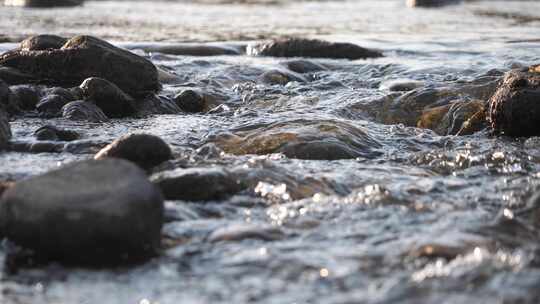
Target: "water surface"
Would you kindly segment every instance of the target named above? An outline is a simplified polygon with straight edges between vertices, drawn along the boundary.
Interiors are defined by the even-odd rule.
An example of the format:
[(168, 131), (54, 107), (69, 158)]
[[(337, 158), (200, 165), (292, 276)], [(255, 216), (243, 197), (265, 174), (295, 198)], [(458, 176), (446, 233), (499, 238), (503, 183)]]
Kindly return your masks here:
[[(103, 124), (76, 123), (58, 119), (25, 118), (13, 120), (14, 141), (33, 142), (32, 132), (45, 122), (79, 131), (90, 148), (61, 153), (29, 153), (7, 152), (0, 155), (0, 178), (16, 180), (44, 172), (67, 162), (92, 157), (91, 152), (127, 132), (142, 131), (158, 135), (170, 143), (178, 158), (177, 164), (186, 167), (215, 167), (246, 174), (251, 188), (226, 200), (207, 202), (167, 201), (166, 245), (161, 256), (141, 266), (101, 270), (76, 269), (55, 265), (0, 274), (1, 303), (467, 303), (539, 303), (540, 260), (538, 220), (523, 209), (527, 198), (539, 187), (540, 163), (539, 138), (517, 139), (490, 136), (487, 131), (468, 136), (442, 136), (430, 130), (415, 128), (400, 111), (392, 112), (380, 104), (382, 100), (396, 100), (402, 93), (388, 92), (392, 81), (418, 81), (428, 88), (451, 91), (452, 99), (485, 98), (474, 80), (495, 80), (507, 70), (540, 62), (539, 22), (540, 2), (478, 1), (434, 10), (406, 8), (402, 1), (280, 2), (269, 5), (191, 2), (123, 1), (89, 1), (81, 8), (44, 10), (0, 9), (0, 32), (4, 33), (2, 51), (14, 46), (9, 43), (31, 34), (50, 33), (64, 35), (93, 34), (127, 47), (135, 42), (200, 42), (241, 43), (281, 36), (301, 36), (356, 43), (383, 50), (385, 58), (355, 61), (312, 59), (329, 69), (302, 75), (306, 81), (274, 84), (263, 81), (262, 74), (271, 70), (285, 70), (285, 59), (241, 56), (196, 57), (139, 52), (180, 76), (182, 80), (165, 86), (163, 94), (171, 94), (192, 86), (213, 94), (223, 106), (210, 114), (163, 115), (140, 119), (113, 120)], [(271, 150), (289, 142), (308, 142), (316, 140), (341, 143), (360, 153), (356, 158), (330, 161), (293, 159)], [(213, 241), (220, 235), (245, 229), (259, 236), (231, 241)], [(449, 103), (443, 98), (431, 98), (428, 103)], [(0, 262), (6, 254), (0, 250)]]

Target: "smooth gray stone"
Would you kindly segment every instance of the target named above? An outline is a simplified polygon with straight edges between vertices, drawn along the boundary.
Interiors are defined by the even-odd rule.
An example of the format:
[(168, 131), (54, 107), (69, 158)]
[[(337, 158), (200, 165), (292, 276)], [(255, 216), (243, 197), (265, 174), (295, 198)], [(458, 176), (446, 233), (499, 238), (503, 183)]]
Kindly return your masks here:
[(0, 202), (0, 227), (8, 239), (21, 247), (33, 250), (40, 257), (68, 262), (97, 264), (144, 258), (153, 255), (160, 245), (161, 233), (163, 222), (163, 197), (157, 188), (148, 181), (144, 171), (128, 161), (117, 159), (93, 160), (72, 163), (53, 171), (18, 182), (4, 193)]

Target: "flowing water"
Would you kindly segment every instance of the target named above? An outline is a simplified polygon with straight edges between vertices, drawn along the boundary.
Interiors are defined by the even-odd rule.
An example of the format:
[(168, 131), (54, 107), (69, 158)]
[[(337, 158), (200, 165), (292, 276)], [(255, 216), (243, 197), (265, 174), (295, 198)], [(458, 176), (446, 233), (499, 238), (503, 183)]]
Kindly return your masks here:
[[(220, 107), (206, 114), (159, 115), (143, 119), (114, 120), (99, 124), (72, 122), (61, 119), (20, 118), (11, 122), (15, 143), (34, 143), (32, 132), (46, 123), (82, 132), (83, 139), (63, 148), (62, 153), (34, 153), (6, 152), (0, 155), (0, 179), (16, 180), (41, 173), (71, 161), (88, 158), (101, 146), (128, 132), (143, 131), (161, 136), (173, 147), (178, 159), (168, 166), (215, 167), (242, 173), (250, 188), (228, 199), (208, 202), (166, 201), (167, 223), (163, 229), (164, 249), (160, 256), (142, 265), (109, 269), (82, 269), (53, 264), (11, 272), (5, 268), (0, 275), (0, 303), (461, 303), (540, 303), (540, 218), (536, 209), (524, 207), (527, 200), (540, 186), (540, 139), (497, 138), (484, 131), (468, 136), (442, 136), (430, 130), (415, 128), (417, 116), (398, 102), (402, 93), (388, 91), (397, 80), (423, 84), (427, 99), (413, 98), (412, 105), (448, 104), (449, 99), (487, 99), (502, 72), (540, 62), (540, 2), (484, 1), (433, 9), (407, 9), (402, 1), (362, 1), (247, 3), (243, 4), (140, 1), (89, 1), (82, 8), (43, 10), (0, 8), (1, 50), (11, 49), (12, 41), (35, 33), (93, 34), (133, 49), (134, 43), (204, 41), (241, 45), (246, 42), (280, 36), (299, 36), (351, 42), (383, 50), (385, 58), (353, 61), (312, 59), (326, 69), (295, 76), (297, 81), (269, 81), (261, 75), (269, 71), (284, 71), (291, 60), (243, 56), (190, 57), (135, 51), (150, 58), (157, 65), (179, 75), (181, 80), (165, 85), (163, 94), (173, 94), (187, 87), (199, 88), (212, 95)], [(334, 145), (349, 158), (325, 154), (324, 144)], [(284, 145), (306, 145), (291, 155)], [(0, 262), (7, 257), (0, 250)]]

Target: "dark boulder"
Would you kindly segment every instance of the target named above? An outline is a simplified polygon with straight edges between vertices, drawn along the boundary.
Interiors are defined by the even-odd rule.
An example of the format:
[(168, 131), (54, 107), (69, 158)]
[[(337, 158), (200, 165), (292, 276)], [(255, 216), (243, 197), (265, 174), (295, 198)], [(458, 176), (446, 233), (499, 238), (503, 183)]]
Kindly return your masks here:
[(17, 85), (12, 87), (11, 85), (10, 90), (12, 93), (13, 99), (14, 97), (18, 106), (21, 110), (30, 111), (35, 109), (37, 104), (40, 99), (40, 90), (38, 87), (30, 85)]
[(134, 133), (120, 137), (104, 148), (95, 155), (95, 159), (102, 159), (110, 157), (120, 158), (129, 160), (144, 169), (148, 170), (172, 158), (172, 153), (169, 145), (160, 138), (156, 136), (148, 134), (138, 134)]
[(15, 68), (21, 72), (33, 75), (42, 81), (50, 84), (62, 86), (71, 86), (78, 85), (86, 79), (92, 77), (104, 78), (112, 82), (125, 92), (133, 96), (145, 94), (149, 91), (157, 91), (160, 87), (157, 68), (150, 61), (127, 50), (118, 48), (107, 42), (91, 36), (76, 36), (68, 41), (61, 49), (53, 49), (38, 51), (17, 50), (11, 51), (0, 56), (0, 65)]
[(489, 107), (488, 116), (491, 126), (496, 133), (502, 134), (513, 137), (530, 136), (540, 136), (540, 72), (535, 66), (529, 69), (521, 70), (514, 70), (505, 74), (504, 78), (495, 93), (489, 101)]
[(163, 220), (163, 198), (158, 189), (148, 181), (144, 172), (136, 166), (124, 160), (109, 159), (99, 161), (91, 160), (69, 164), (59, 169), (18, 182), (12, 187), (5, 191), (0, 204), (0, 225), (7, 238), (21, 247), (33, 250), (37, 256), (65, 262), (100, 264), (119, 261), (136, 260), (153, 255), (160, 245), (160, 237)]
[(79, 139), (80, 137), (79, 133), (69, 130), (64, 130), (50, 125), (46, 125), (41, 127), (34, 132), (35, 137), (39, 140), (60, 141), (71, 141)]
[(248, 46), (248, 54), (253, 55), (279, 57), (301, 57), (324, 58), (347, 59), (353, 60), (358, 59), (373, 58), (382, 57), (382, 53), (376, 50), (367, 49), (351, 43), (336, 43), (313, 39), (291, 38), (293, 39), (279, 39)]
[(59, 49), (66, 43), (68, 39), (59, 36), (53, 35), (49, 35), (43, 34), (45, 35), (38, 35), (30, 37), (22, 41), (20, 45), (20, 49), (28, 51), (36, 50)]
[(136, 112), (135, 111), (132, 98), (125, 93), (114, 84), (104, 79), (93, 77), (85, 80), (80, 86), (84, 99), (92, 101), (109, 117), (114, 118), (120, 118), (132, 115)]
[(93, 122), (104, 122), (109, 121), (107, 117), (100, 108), (93, 103), (88, 101), (79, 101), (81, 100), (71, 102), (63, 106), (62, 111), (62, 116), (67, 119), (71, 120), (80, 121), (78, 120)]
[(71, 101), (60, 95), (53, 94), (45, 97), (40, 100), (36, 106), (36, 110), (39, 112), (42, 117), (57, 117), (62, 115), (62, 108)]
[(231, 173), (225, 170), (217, 168), (192, 168), (190, 169), (179, 169), (161, 172), (155, 174), (150, 177), (151, 182), (160, 188), (165, 198), (169, 200), (179, 200), (202, 201), (222, 199), (238, 192), (245, 188)]
[(33, 75), (26, 73), (24, 73), (14, 68), (3, 66), (0, 65), (0, 80), (2, 80), (11, 85), (26, 84), (33, 83), (37, 82), (37, 78)]

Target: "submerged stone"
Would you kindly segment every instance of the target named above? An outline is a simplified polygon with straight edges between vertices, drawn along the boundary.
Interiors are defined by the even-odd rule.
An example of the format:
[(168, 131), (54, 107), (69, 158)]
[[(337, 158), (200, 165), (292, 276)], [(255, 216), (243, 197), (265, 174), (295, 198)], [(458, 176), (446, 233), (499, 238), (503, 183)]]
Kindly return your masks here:
[(363, 129), (341, 121), (322, 121), (294, 120), (296, 121), (281, 122), (251, 130), (243, 130), (233, 133), (221, 134), (211, 140), (220, 148), (227, 153), (240, 155), (245, 154), (261, 154), (282, 153), (290, 158), (320, 160), (329, 160), (348, 159), (360, 157), (373, 158), (381, 153), (377, 150), (381, 145)]
[(62, 107), (62, 116), (67, 119), (72, 120), (79, 121), (100, 122), (104, 122), (109, 121), (107, 117), (100, 108), (93, 103), (88, 101), (74, 101), (67, 104)]
[(488, 125), (486, 117), (486, 109), (483, 108), (477, 112), (472, 116), (464, 122), (461, 128), (458, 132), (457, 135), (470, 135), (477, 132), (487, 128)]
[(100, 264), (108, 261), (127, 260), (144, 258), (153, 255), (160, 244), (160, 234), (163, 221), (163, 199), (159, 191), (148, 181), (144, 172), (136, 166), (124, 160), (109, 159), (98, 161), (92, 160), (69, 164), (59, 169), (18, 182), (4, 193), (0, 205), (0, 224), (7, 238), (18, 245), (35, 251), (36, 255), (67, 262)]
[(69, 130), (64, 130), (50, 125), (46, 125), (41, 127), (34, 132), (35, 137), (39, 140), (48, 140), (69, 141), (73, 141), (79, 139), (80, 137), (79, 133)]
[[(476, 114), (479, 112), (484, 112), (484, 102), (479, 100), (475, 100), (473, 101), (458, 101), (442, 106), (431, 108), (424, 110), (417, 124), (417, 127), (430, 129), (441, 135), (454, 135), (468, 133), (475, 131), (474, 127), (479, 128), (477, 131), (481, 130), (481, 125), (478, 125), (480, 116), (476, 117), (474, 122), (469, 120)], [(465, 125), (468, 121), (469, 123)]]
[(71, 86), (79, 84), (89, 77), (100, 77), (112, 82), (125, 92), (131, 95), (136, 96), (151, 91), (157, 91), (160, 87), (157, 69), (150, 61), (127, 50), (121, 49), (112, 45), (107, 42), (91, 36), (76, 36), (67, 41), (60, 49), (53, 49), (38, 51), (16, 50), (8, 52), (0, 56), (0, 65), (15, 68), (21, 72), (31, 74), (43, 81), (54, 85), (65, 86)]
[(160, 188), (165, 198), (169, 200), (179, 200), (202, 201), (223, 199), (240, 191), (244, 188), (240, 182), (228, 171), (218, 168), (192, 168), (188, 169), (178, 169), (156, 173), (149, 178), (156, 186)]
[(136, 112), (135, 111), (132, 98), (125, 93), (114, 84), (104, 79), (92, 77), (83, 81), (83, 82), (80, 86), (84, 98), (95, 103), (108, 117), (115, 118), (120, 118), (132, 115)]
[(148, 170), (172, 158), (172, 152), (168, 144), (158, 137), (150, 134), (139, 134), (136, 133), (123, 136), (117, 139), (97, 153), (94, 158), (98, 160), (111, 157), (126, 159), (138, 165), (143, 169)]
[(261, 56), (284, 57), (301, 57), (324, 58), (347, 59), (354, 60), (359, 59), (383, 57), (382, 53), (376, 50), (367, 49), (351, 43), (337, 43), (313, 39), (291, 38), (289, 39), (278, 39), (248, 46), (247, 52), (251, 55)]
[(536, 66), (526, 70), (514, 70), (506, 73), (502, 82), (495, 93), (489, 101), (489, 109), (488, 113), (491, 126), (496, 133), (502, 134), (513, 137), (532, 136), (540, 136), (540, 74)]

